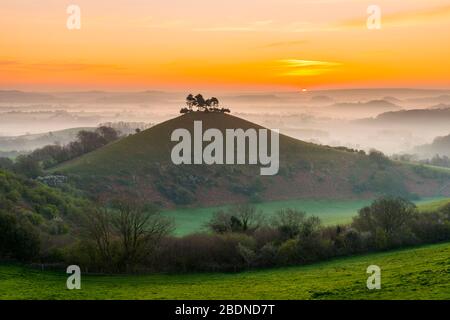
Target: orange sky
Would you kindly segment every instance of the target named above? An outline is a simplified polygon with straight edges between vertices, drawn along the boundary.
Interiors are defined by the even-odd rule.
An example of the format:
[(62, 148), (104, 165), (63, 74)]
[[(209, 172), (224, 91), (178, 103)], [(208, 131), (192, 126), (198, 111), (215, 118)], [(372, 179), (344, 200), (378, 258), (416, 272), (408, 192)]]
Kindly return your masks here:
[[(378, 1), (346, 0), (229, 0), (225, 1), (201, 0), (167, 0), (163, 1), (139, 0), (75, 0), (71, 1), (51, 0), (2, 0), (0, 23), (0, 89), (55, 90), (105, 89), (113, 90), (172, 89), (258, 90), (273, 89), (279, 90), (362, 87), (423, 87), (450, 88), (450, 1), (426, 0)], [(374, 2), (382, 8), (382, 30), (370, 30), (366, 29), (367, 7)], [(68, 30), (66, 9), (69, 4), (78, 4), (81, 9), (81, 30)]]

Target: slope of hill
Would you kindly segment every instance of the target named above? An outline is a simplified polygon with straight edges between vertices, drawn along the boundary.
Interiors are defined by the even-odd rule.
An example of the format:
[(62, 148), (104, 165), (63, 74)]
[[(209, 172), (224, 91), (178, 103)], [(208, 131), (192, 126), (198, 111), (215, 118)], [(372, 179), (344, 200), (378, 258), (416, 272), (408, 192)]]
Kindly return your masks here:
[(69, 175), (77, 182), (79, 186), (97, 194), (102, 193), (110, 195), (123, 192), (138, 192), (153, 201), (158, 201), (167, 206), (178, 204), (215, 205), (248, 200), (276, 200), (306, 198), (343, 198), (368, 197), (383, 193), (407, 196), (414, 194), (425, 196), (435, 196), (437, 192), (450, 192), (442, 187), (449, 179), (449, 175), (425, 169), (417, 170), (413, 167), (391, 162), (375, 154), (371, 156), (345, 149), (337, 149), (303, 142), (280, 134), (280, 167), (279, 174), (275, 176), (259, 176), (259, 166), (251, 165), (173, 165), (170, 158), (171, 150), (175, 143), (169, 140), (174, 129), (185, 128), (192, 133), (194, 120), (203, 120), (203, 129), (216, 128), (223, 132), (227, 129), (240, 128), (245, 130), (251, 128), (258, 129), (263, 127), (227, 114), (195, 112), (169, 120), (137, 134), (123, 139), (81, 157), (60, 165), (50, 171)]
[[(206, 274), (114, 276), (83, 275), (82, 286), (83, 290), (67, 290), (64, 285), (67, 280), (67, 274), (62, 272), (45, 272), (20, 266), (0, 265), (0, 299), (181, 299), (346, 299), (450, 299), (450, 278), (448, 258), (450, 254), (450, 243), (444, 243), (416, 248), (337, 259), (332, 261), (305, 266), (244, 272), (236, 274)], [(366, 284), (367, 278), (366, 270), (368, 266), (376, 264), (382, 268), (382, 290), (367, 290)]]

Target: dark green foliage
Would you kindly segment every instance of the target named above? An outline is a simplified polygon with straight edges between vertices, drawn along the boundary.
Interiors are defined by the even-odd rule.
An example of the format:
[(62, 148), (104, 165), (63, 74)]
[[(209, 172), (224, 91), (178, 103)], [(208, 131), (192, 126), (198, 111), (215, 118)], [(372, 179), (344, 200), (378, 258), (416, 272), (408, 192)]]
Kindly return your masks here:
[(450, 159), (449, 157), (445, 155), (441, 156), (438, 154), (429, 159), (421, 161), (423, 163), (430, 165), (444, 167), (450, 168)]
[(13, 168), (14, 172), (18, 173), (30, 178), (35, 178), (43, 174), (42, 168), (41, 167), (38, 161), (34, 159), (29, 156), (23, 155), (19, 155), (16, 160)]
[(0, 169), (8, 170), (12, 170), (14, 165), (14, 163), (11, 159), (4, 157), (0, 157)]
[(379, 196), (395, 196), (410, 199), (417, 199), (417, 195), (409, 192), (405, 183), (406, 179), (404, 173), (400, 170), (387, 158), (381, 153), (372, 151), (370, 159), (361, 158), (354, 167), (351, 174), (350, 179), (353, 191), (357, 194), (368, 193), (373, 193)]
[(368, 155), (370, 160), (378, 165), (379, 169), (384, 169), (392, 164), (391, 160), (387, 157), (381, 152), (376, 150), (371, 150)]
[(230, 232), (235, 233), (251, 233), (255, 231), (263, 225), (264, 221), (262, 214), (254, 206), (247, 204), (240, 205), (237, 205), (230, 208), (226, 211), (221, 210), (216, 212), (211, 220), (207, 225), (210, 230), (217, 233), (226, 233)]
[(176, 204), (183, 205), (194, 203), (196, 199), (195, 193), (201, 187), (205, 188), (213, 186), (213, 180), (208, 177), (213, 174), (213, 170), (205, 166), (201, 166), (203, 170), (203, 174), (199, 174), (199, 171), (189, 165), (182, 165), (178, 166), (172, 165), (157, 168), (153, 170), (157, 178), (155, 185), (160, 193)]
[(8, 257), (19, 259), (30, 259), (35, 256), (36, 246), (39, 248), (39, 241), (33, 241), (41, 235), (59, 235), (68, 233), (71, 226), (75, 225), (79, 219), (80, 214), (88, 207), (88, 202), (77, 196), (73, 196), (68, 193), (64, 193), (58, 189), (48, 187), (38, 182), (22, 177), (10, 172), (0, 170), (0, 213), (4, 215), (3, 222), (11, 227), (4, 227), (16, 231), (8, 233), (2, 233), (2, 239), (3, 243), (7, 243), (17, 241), (22, 241), (29, 244), (29, 251), (17, 251), (17, 255), (8, 254)]
[(251, 198), (253, 202), (256, 202), (260, 200), (260, 195), (265, 189), (265, 188), (260, 178), (253, 178), (253, 179), (250, 183), (246, 183), (238, 182), (231, 185), (230, 190), (234, 192), (235, 193), (244, 195)]
[(193, 203), (196, 199), (194, 193), (190, 190), (184, 187), (180, 186), (176, 184), (170, 184), (159, 182), (159, 181), (155, 184), (158, 190), (162, 194), (167, 198), (172, 201), (176, 204), (181, 205), (185, 205)]
[(37, 231), (27, 219), (23, 217), (19, 217), (9, 213), (0, 210), (0, 259), (16, 259), (22, 261), (29, 261), (38, 255), (40, 246), (39, 235)]
[(354, 218), (352, 225), (358, 230), (362, 232), (368, 232), (372, 237), (376, 248), (383, 248), (393, 246), (397, 246), (406, 243), (412, 239), (412, 237), (410, 225), (415, 213), (416, 208), (414, 204), (401, 198), (385, 197), (374, 201), (371, 205), (360, 210), (358, 216)]

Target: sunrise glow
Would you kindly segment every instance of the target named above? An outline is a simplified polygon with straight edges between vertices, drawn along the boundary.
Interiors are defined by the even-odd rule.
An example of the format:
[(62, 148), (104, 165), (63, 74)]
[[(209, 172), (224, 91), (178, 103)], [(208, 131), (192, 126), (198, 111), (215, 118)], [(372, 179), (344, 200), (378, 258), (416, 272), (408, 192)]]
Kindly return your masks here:
[(204, 0), (186, 1), (169, 0), (164, 2), (150, 1), (75, 1), (81, 8), (82, 26), (80, 30), (70, 30), (66, 28), (68, 2), (44, 0), (39, 2), (2, 0), (0, 27), (0, 89), (60, 90), (99, 89), (121, 90), (157, 88), (164, 89), (209, 88), (220, 90), (237, 89), (259, 90), (270, 88), (281, 90), (297, 90), (301, 88), (392, 87), (427, 87), (444, 88), (450, 86), (450, 45), (448, 34), (450, 23), (450, 1), (435, 0), (429, 1), (377, 1), (382, 10), (382, 30), (367, 30), (366, 25), (368, 2), (355, 0), (315, 1), (303, 0), (259, 1), (224, 1), (219, 3)]

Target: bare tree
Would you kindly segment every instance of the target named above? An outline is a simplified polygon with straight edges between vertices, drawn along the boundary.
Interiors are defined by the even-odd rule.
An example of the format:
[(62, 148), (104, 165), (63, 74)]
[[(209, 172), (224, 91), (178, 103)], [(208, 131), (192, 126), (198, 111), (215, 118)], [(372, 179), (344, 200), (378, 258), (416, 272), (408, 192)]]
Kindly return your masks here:
[(168, 234), (173, 228), (173, 222), (160, 216), (156, 207), (146, 204), (139, 200), (128, 198), (122, 198), (114, 202), (114, 208), (118, 211), (112, 221), (114, 227), (119, 237), (122, 251), (122, 261), (127, 271), (129, 270), (158, 244), (162, 237)]
[(87, 230), (90, 237), (94, 241), (100, 257), (102, 264), (106, 266), (112, 266), (113, 264), (112, 246), (113, 234), (112, 221), (111, 217), (112, 213), (105, 206), (97, 205), (89, 214), (88, 220), (86, 222)]
[(297, 236), (300, 232), (306, 220), (306, 213), (302, 211), (299, 211), (295, 209), (288, 208), (284, 209), (278, 210), (272, 220), (272, 224), (276, 227), (283, 237), (287, 239), (291, 239)]
[(163, 237), (170, 233), (173, 229), (173, 224), (171, 220), (160, 216), (156, 207), (146, 204), (142, 201), (124, 196), (124, 197), (114, 200), (109, 206), (103, 203), (99, 203), (88, 216), (87, 227), (88, 232), (95, 245), (100, 257), (102, 264), (110, 269), (115, 269), (127, 271), (133, 271), (134, 267), (138, 264), (154, 250), (158, 245)]
[(226, 211), (220, 210), (216, 212), (211, 220), (206, 226), (213, 231), (218, 233), (233, 232), (253, 232), (259, 228), (264, 224), (264, 219), (261, 211), (257, 210), (255, 206), (248, 204), (241, 204), (230, 208)]

